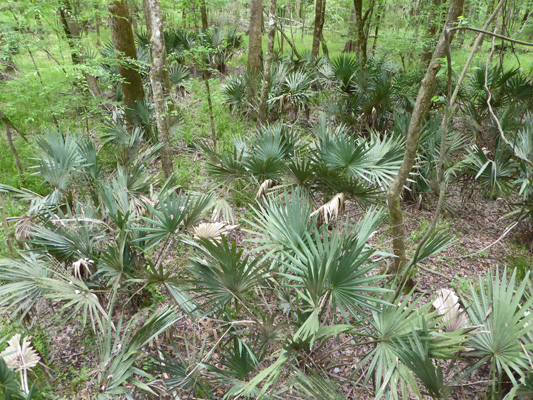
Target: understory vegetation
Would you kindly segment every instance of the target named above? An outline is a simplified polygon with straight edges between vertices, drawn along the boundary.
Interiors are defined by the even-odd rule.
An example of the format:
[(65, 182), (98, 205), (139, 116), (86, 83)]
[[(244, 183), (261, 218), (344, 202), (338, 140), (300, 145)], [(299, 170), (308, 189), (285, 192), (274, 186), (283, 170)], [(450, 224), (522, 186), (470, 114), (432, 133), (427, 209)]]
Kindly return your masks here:
[[(133, 1), (62, 0), (47, 2), (22, 0), (0, 6), (0, 183), (0, 400), (45, 399), (408, 399), (528, 399), (533, 397), (533, 95), (531, 44), (533, 33), (531, 1), (446, 1), (332, 0), (324, 5), (321, 25), (313, 0), (274, 1), (259, 8), (265, 31), (260, 70), (252, 69), (252, 1), (231, 0)], [(400, 188), (406, 228), (416, 219), (418, 227), (401, 238), (409, 262), (400, 265), (391, 219), (390, 196), (406, 163), (424, 91), (433, 69), (434, 82), (416, 139), (416, 155)], [(466, 252), (457, 220), (487, 204), (497, 209), (500, 237)], [(112, 31), (117, 8), (127, 3), (130, 15), (116, 18), (128, 25), (134, 40), (130, 56)], [(473, 265), (501, 244), (507, 255), (481, 269)], [(131, 71), (140, 76), (140, 98), (132, 98)], [(460, 2), (460, 16), (445, 24), (448, 8)], [(483, 45), (475, 42), (491, 15)], [(313, 35), (323, 52), (313, 56)], [(441, 43), (447, 48), (443, 58), (436, 56)], [(454, 273), (437, 269), (444, 262)]]

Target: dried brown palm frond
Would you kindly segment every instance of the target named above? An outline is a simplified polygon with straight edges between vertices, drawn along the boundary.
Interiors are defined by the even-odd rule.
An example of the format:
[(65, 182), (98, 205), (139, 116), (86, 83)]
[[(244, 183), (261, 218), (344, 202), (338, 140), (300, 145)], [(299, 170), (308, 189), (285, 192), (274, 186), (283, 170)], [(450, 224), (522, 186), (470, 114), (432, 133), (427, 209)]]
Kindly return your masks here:
[(445, 324), (445, 330), (452, 332), (466, 327), (468, 323), (468, 319), (464, 311), (459, 304), (459, 299), (452, 290), (442, 288), (437, 291), (437, 297), (433, 303), (433, 306), (437, 311), (439, 315), (443, 315), (443, 321)]
[(345, 197), (344, 193), (337, 194), (329, 201), (316, 210), (311, 214), (311, 219), (317, 215), (318, 215), (317, 223), (320, 224), (324, 223), (327, 224), (337, 219), (339, 214), (341, 214), (344, 210)]
[(91, 276), (92, 274), (90, 267), (94, 262), (94, 261), (87, 258), (80, 258), (80, 259), (72, 264), (73, 268), (73, 274), (76, 278), (80, 280), (84, 280)]
[(269, 189), (270, 189), (276, 185), (274, 181), (270, 179), (266, 179), (261, 185), (256, 195), (256, 199), (259, 200), (267, 194)]
[(32, 216), (21, 216), (23, 217), (18, 217), (17, 221), (15, 225), (15, 239), (19, 242), (27, 241), (30, 237), (29, 232), (31, 227), (34, 220)]
[(197, 226), (193, 228), (194, 237), (197, 239), (207, 239), (220, 240), (221, 235), (225, 235), (229, 232), (235, 229), (238, 225), (229, 225), (224, 223), (216, 222), (210, 223), (202, 223)]
[(29, 341), (30, 337), (25, 337), (21, 343), (21, 334), (16, 334), (7, 342), (8, 346), (0, 355), (4, 360), (9, 368), (17, 371), (28, 370), (36, 366), (41, 359)]

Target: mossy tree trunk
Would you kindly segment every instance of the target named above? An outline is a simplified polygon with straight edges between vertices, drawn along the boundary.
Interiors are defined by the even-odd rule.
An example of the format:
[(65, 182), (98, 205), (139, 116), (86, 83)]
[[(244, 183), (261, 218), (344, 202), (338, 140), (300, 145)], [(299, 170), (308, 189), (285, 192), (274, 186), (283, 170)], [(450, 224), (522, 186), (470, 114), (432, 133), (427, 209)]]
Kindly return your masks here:
[(247, 67), (248, 71), (255, 74), (259, 73), (263, 69), (262, 54), (262, 24), (263, 0), (251, 0), (251, 12), (249, 32), (249, 45)]
[(268, 32), (268, 38), (267, 51), (264, 70), (259, 109), (259, 121), (262, 125), (266, 122), (267, 116), (267, 105), (269, 90), (271, 75), (271, 67), (273, 55), (273, 51), (276, 27), (275, 19), (276, 17), (276, 10), (277, 0), (270, 0), (269, 13), (267, 20)]
[(136, 65), (137, 60), (137, 56), (133, 33), (128, 7), (126, 0), (118, 0), (112, 2), (109, 7), (110, 17), (110, 29), (113, 45), (119, 61), (118, 68), (118, 72), (122, 80), (121, 85), (123, 102), (126, 107), (132, 107), (135, 101), (139, 101), (144, 99), (144, 91), (141, 76)]
[(162, 145), (161, 154), (162, 169), (166, 178), (173, 174), (173, 163), (170, 149), (169, 132), (167, 121), (167, 114), (165, 98), (165, 77), (164, 72), (167, 58), (163, 31), (163, 19), (161, 7), (159, 0), (148, 0), (148, 4), (151, 27), (151, 32), (150, 41), (151, 45), (152, 65), (150, 73), (150, 78), (156, 115), (156, 120), (159, 140)]
[[(443, 31), (440, 37), (435, 49), (430, 63), (425, 76), (421, 83), (412, 114), (406, 140), (404, 158), (398, 173), (387, 194), (387, 201), (390, 217), (390, 222), (393, 238), (393, 250), (396, 257), (393, 271), (396, 275), (404, 267), (407, 262), (405, 243), (405, 229), (403, 221), (403, 215), (401, 207), (401, 197), (402, 191), (413, 166), (419, 141), (420, 131), (426, 119), (434, 92), (437, 80), (436, 76), (441, 67), (438, 60), (446, 56), (446, 39)], [(448, 27), (452, 24), (457, 21), (458, 17), (462, 15), (464, 0), (451, 0), (450, 2), (446, 24)]]

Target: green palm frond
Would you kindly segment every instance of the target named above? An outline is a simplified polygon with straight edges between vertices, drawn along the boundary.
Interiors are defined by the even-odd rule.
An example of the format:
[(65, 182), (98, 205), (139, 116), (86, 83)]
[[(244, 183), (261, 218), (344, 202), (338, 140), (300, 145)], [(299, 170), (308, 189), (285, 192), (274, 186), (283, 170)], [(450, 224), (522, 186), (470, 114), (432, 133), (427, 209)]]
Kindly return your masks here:
[(27, 400), (28, 396), (21, 390), (20, 384), (15, 372), (8, 368), (4, 359), (0, 356), (0, 393), (4, 399), (9, 400)]
[(134, 365), (141, 356), (141, 349), (153, 339), (175, 324), (181, 317), (177, 315), (175, 311), (167, 307), (153, 313), (133, 335), (132, 332), (135, 326), (140, 321), (140, 316), (133, 317), (123, 329), (121, 316), (116, 324), (117, 334), (113, 341), (114, 325), (110, 319), (106, 319), (104, 338), (100, 347), (100, 368), (96, 379), (98, 383), (99, 391), (97, 396), (98, 400), (109, 400), (114, 399), (118, 396), (125, 396), (131, 399), (131, 385), (152, 394), (156, 393), (145, 383), (137, 378), (142, 377), (152, 380), (152, 376)]
[(339, 389), (334, 381), (323, 377), (317, 374), (305, 374), (299, 369), (293, 379), (293, 385), (296, 390), (295, 395), (302, 399), (313, 400), (321, 400), (325, 399), (332, 400), (343, 400), (346, 398)]
[(408, 338), (408, 344), (399, 338), (399, 345), (396, 351), (401, 361), (420, 379), (428, 393), (434, 399), (446, 399), (451, 395), (452, 387), (445, 385), (444, 380), (443, 372), (441, 367), (435, 365), (431, 359), (429, 352), (429, 342), (423, 337), (413, 328), (412, 333)]
[(356, 74), (359, 68), (358, 63), (354, 55), (344, 53), (337, 56), (331, 60), (331, 65), (332, 63), (334, 77), (339, 81), (340, 85), (340, 90), (346, 93), (350, 92), (353, 84), (352, 80), (356, 78)]
[(249, 255), (243, 256), (243, 250), (238, 250), (235, 241), (230, 245), (223, 235), (220, 242), (215, 242), (204, 239), (200, 240), (201, 246), (198, 246), (202, 258), (198, 257), (191, 259), (191, 266), (189, 270), (195, 278), (193, 282), (197, 287), (196, 291), (200, 293), (213, 308), (223, 308), (231, 301), (250, 303), (256, 300), (252, 294), (252, 290), (261, 284), (265, 278), (266, 272), (260, 263), (259, 258), (251, 259)]
[(464, 162), (467, 165), (465, 173), (469, 175), (473, 175), (482, 191), (488, 195), (493, 196), (509, 193), (512, 186), (512, 181), (516, 172), (516, 166), (513, 160), (504, 150), (502, 146), (498, 147), (492, 160), (486, 150), (476, 146), (473, 150), (469, 150), (469, 154)]
[(0, 275), (3, 283), (0, 287), (0, 305), (10, 311), (12, 316), (22, 319), (35, 305), (44, 295), (44, 289), (42, 285), (42, 280), (50, 277), (51, 273), (46, 262), (38, 258), (32, 253), (22, 254), (22, 260), (6, 259), (0, 259)]
[(266, 249), (276, 252), (284, 249), (288, 250), (299, 246), (301, 239), (305, 238), (305, 233), (311, 229), (310, 221), (312, 210), (312, 206), (309, 197), (301, 189), (297, 189), (289, 193), (286, 190), (280, 198), (268, 197), (256, 208), (252, 206), (255, 216), (255, 220), (247, 222), (255, 229), (254, 233), (259, 237), (252, 240), (262, 245), (257, 251)]
[(39, 174), (53, 187), (63, 191), (69, 189), (73, 176), (79, 172), (81, 167), (85, 167), (85, 162), (79, 151), (79, 142), (76, 137), (68, 133), (64, 136), (59, 132), (48, 132), (45, 136), (36, 138), (36, 144), (41, 148), (40, 158), (36, 161), (38, 162), (37, 169)]
[(474, 326), (479, 326), (479, 332), (466, 344), (473, 349), (468, 355), (475, 357), (480, 357), (484, 360), (492, 362), (499, 374), (505, 373), (512, 382), (516, 384), (515, 373), (522, 377), (530, 368), (530, 361), (533, 354), (533, 343), (525, 341), (526, 336), (533, 328), (533, 315), (528, 311), (533, 303), (533, 297), (526, 297), (526, 287), (529, 275), (517, 286), (515, 270), (509, 278), (505, 269), (502, 276), (497, 271), (488, 273), (484, 279), (480, 278), (479, 283), (479, 291), (471, 285), (470, 294), (472, 300), (464, 299), (465, 307)]
[(369, 260), (373, 251), (368, 250), (355, 239), (353, 232), (344, 231), (340, 234), (334, 234), (328, 235), (327, 227), (323, 226), (312, 233), (306, 232), (304, 238), (300, 240), (299, 246), (291, 248), (289, 252), (283, 252), (288, 273), (282, 275), (294, 281), (294, 285), (306, 293), (304, 297), (309, 307), (315, 308), (324, 296), (331, 298), (334, 306), (344, 315), (348, 313), (357, 318), (364, 314), (364, 309), (378, 310), (376, 304), (388, 304), (374, 294), (389, 291), (372, 284), (384, 278), (384, 276), (370, 274), (378, 265)]
[(411, 332), (413, 327), (421, 327), (421, 315), (429, 313), (430, 304), (420, 306), (421, 297), (414, 298), (412, 290), (399, 304), (394, 298), (393, 293), (383, 296), (383, 300), (389, 302), (378, 311), (372, 311), (372, 317), (369, 321), (372, 327), (372, 332), (371, 336), (376, 342), (374, 349), (362, 360), (356, 372), (366, 366), (367, 370), (365, 378), (365, 383), (374, 378), (375, 398), (381, 398), (384, 394), (394, 399), (400, 398), (399, 394), (406, 395), (408, 385), (415, 393), (419, 395), (418, 385), (407, 367), (399, 362), (396, 353), (399, 339), (406, 341)]
[(147, 208), (150, 210), (151, 216), (141, 218), (148, 225), (137, 229), (141, 232), (147, 233), (141, 240), (149, 242), (149, 248), (156, 245), (165, 238), (176, 234), (180, 231), (190, 228), (195, 224), (202, 214), (211, 203), (211, 199), (209, 195), (195, 197), (189, 194), (182, 192), (178, 194), (175, 192), (169, 193), (167, 192), (159, 196), (157, 209), (147, 203)]
[(71, 276), (61, 275), (56, 272), (53, 278), (43, 278), (40, 282), (45, 293), (45, 297), (58, 301), (63, 302), (63, 307), (67, 312), (66, 318), (71, 319), (81, 314), (82, 318), (82, 324), (84, 327), (88, 319), (90, 319), (92, 328), (95, 333), (99, 330), (100, 332), (104, 332), (104, 326), (103, 322), (108, 316), (95, 293), (87, 287), (86, 283)]

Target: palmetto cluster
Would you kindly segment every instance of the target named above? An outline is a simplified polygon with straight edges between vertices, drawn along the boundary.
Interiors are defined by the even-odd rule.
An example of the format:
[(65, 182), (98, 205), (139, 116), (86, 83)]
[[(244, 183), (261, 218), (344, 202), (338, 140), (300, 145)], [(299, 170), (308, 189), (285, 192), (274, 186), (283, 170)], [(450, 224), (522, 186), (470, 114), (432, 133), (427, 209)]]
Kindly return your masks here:
[[(31, 202), (25, 229), (26, 243), (18, 259), (0, 259), (0, 302), (15, 318), (38, 317), (35, 305), (44, 302), (62, 306), (64, 318), (79, 318), (99, 335), (97, 371), (87, 389), (96, 399), (129, 398), (138, 390), (154, 393), (187, 392), (210, 398), (220, 392), (226, 397), (299, 398), (342, 398), (343, 388), (334, 376), (338, 373), (349, 386), (362, 379), (377, 398), (397, 398), (410, 392), (446, 399), (455, 383), (485, 364), (496, 382), (511, 379), (516, 393), (526, 392), (530, 383), (527, 373), (533, 349), (531, 334), (531, 290), (525, 280), (515, 288), (515, 275), (488, 275), (469, 294), (458, 298), (465, 312), (455, 305), (448, 306), (463, 323), (450, 330), (450, 316), (438, 306), (435, 311), (414, 292), (397, 296), (381, 271), (381, 261), (389, 255), (372, 249), (368, 241), (385, 217), (380, 207), (369, 207), (357, 224), (342, 224), (339, 212), (345, 199), (355, 199), (363, 206), (376, 201), (398, 166), (402, 153), (400, 136), (352, 139), (344, 128), (333, 129), (323, 121), (312, 135), (302, 137), (283, 125), (267, 126), (219, 154), (205, 148), (210, 159), (207, 169), (211, 177), (229, 189), (248, 186), (253, 191), (269, 179), (246, 221), (248, 238), (246, 242), (231, 240), (231, 226), (212, 219), (231, 215), (220, 211), (222, 203), (212, 194), (187, 193), (174, 185), (172, 178), (165, 182), (155, 182), (150, 167), (155, 149), (143, 141), (119, 157), (116, 171), (109, 173), (100, 159), (100, 151), (94, 143), (71, 134), (50, 133), (42, 138), (35, 170), (50, 184), (51, 194), (47, 196), (5, 186), (0, 188)], [(161, 362), (150, 370), (140, 368), (144, 346), (183, 319), (194, 321), (192, 334), (172, 339), (173, 350), (159, 349)], [(146, 287), (156, 286), (169, 298), (168, 306), (142, 312), (132, 317), (119, 304), (138, 308)], [(0, 362), (2, 391), (23, 398), (12, 371)], [(136, 129), (126, 128), (120, 137), (107, 136), (107, 145), (124, 151)], [(438, 235), (423, 248), (420, 259), (430, 256), (449, 242)], [(444, 368), (451, 359), (473, 360), (457, 373)], [(320, 195), (332, 200), (320, 208), (314, 199)], [(185, 258), (174, 255), (178, 248), (188, 254)]]

